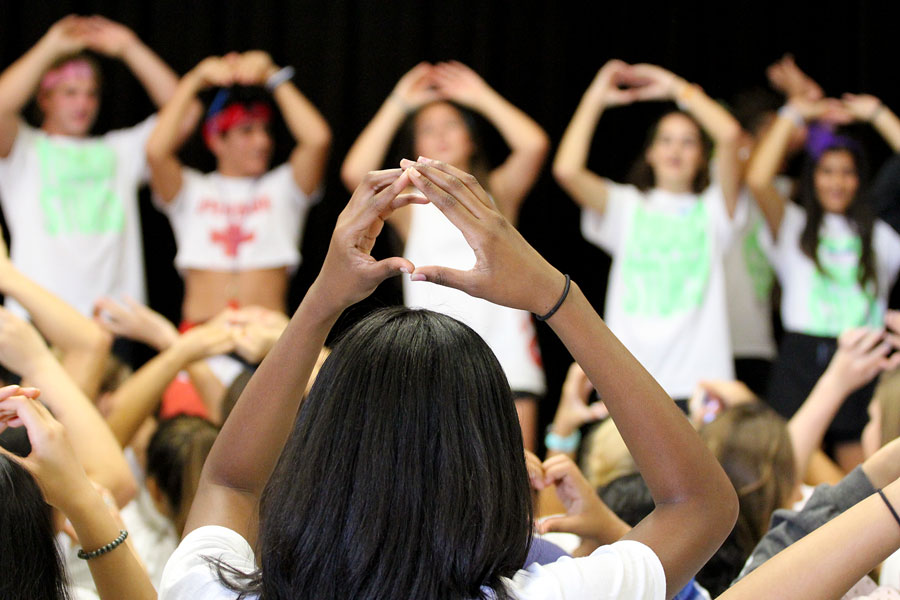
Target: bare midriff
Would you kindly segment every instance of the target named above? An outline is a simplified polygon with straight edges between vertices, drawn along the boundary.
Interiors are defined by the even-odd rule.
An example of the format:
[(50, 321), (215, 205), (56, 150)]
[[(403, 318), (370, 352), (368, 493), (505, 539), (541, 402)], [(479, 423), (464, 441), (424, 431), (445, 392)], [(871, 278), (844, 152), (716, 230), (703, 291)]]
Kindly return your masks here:
[(201, 323), (212, 318), (227, 307), (258, 305), (273, 310), (285, 312), (288, 281), (287, 268), (280, 268), (248, 270), (237, 272), (187, 269), (184, 273), (185, 292), (182, 310), (182, 317), (186, 322)]

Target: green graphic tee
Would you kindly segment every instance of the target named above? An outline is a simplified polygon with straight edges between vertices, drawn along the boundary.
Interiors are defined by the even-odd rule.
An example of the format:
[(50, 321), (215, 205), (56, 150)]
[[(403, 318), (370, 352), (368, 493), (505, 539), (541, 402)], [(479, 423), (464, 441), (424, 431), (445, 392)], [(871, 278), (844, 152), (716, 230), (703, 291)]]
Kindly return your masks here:
[(817, 253), (822, 269), (813, 271), (808, 299), (811, 335), (834, 336), (849, 328), (867, 325), (878, 326), (884, 319), (871, 283), (864, 288), (859, 282), (860, 262), (862, 251), (862, 243), (859, 236), (830, 236), (824, 235), (820, 238)]

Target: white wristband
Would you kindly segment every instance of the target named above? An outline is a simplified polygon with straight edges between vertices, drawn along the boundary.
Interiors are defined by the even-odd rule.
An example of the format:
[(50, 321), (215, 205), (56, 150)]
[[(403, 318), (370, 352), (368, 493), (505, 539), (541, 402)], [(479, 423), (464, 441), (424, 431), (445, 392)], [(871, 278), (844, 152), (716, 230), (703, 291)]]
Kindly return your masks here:
[(784, 104), (778, 111), (778, 116), (791, 120), (796, 127), (803, 127), (805, 124), (805, 120), (798, 110), (789, 104)]
[(270, 76), (265, 83), (265, 87), (271, 94), (277, 87), (293, 78), (295, 74), (295, 69), (291, 66), (285, 66)]

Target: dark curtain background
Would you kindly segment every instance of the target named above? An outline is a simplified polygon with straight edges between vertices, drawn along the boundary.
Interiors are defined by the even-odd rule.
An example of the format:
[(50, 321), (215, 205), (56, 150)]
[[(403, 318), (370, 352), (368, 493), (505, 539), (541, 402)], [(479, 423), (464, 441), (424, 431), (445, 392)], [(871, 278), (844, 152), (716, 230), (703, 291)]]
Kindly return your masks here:
[[(54, 21), (68, 13), (101, 14), (130, 26), (180, 74), (208, 55), (257, 48), (269, 51), (278, 65), (293, 65), (297, 71), (295, 82), (325, 115), (335, 134), (324, 201), (311, 212), (303, 243), (303, 262), (292, 285), (291, 306), (296, 305), (321, 265), (334, 221), (348, 197), (337, 176), (341, 161), (350, 145), (404, 72), (420, 60), (459, 59), (472, 67), (502, 94), (537, 120), (548, 132), (555, 147), (581, 95), (600, 66), (609, 58), (660, 64), (701, 85), (712, 96), (726, 101), (742, 88), (765, 84), (764, 68), (787, 51), (832, 95), (863, 91), (875, 94), (897, 110), (900, 106), (896, 72), (896, 30), (900, 6), (886, 2), (777, 2), (729, 3), (717, 1), (564, 3), (496, 1), (398, 2), (387, 0), (242, 0), (73, 1), (0, 3), (0, 65), (5, 67), (29, 48)], [(602, 311), (609, 259), (580, 237), (577, 206), (553, 183), (547, 168), (522, 210), (520, 230), (554, 264), (577, 280), (597, 308)], [(590, 161), (591, 168), (614, 179), (622, 178), (643, 144), (648, 127), (664, 107), (650, 104), (611, 110), (600, 122)], [(178, 321), (182, 287), (172, 265), (174, 246), (167, 220), (151, 207), (146, 189), (141, 196), (150, 305)], [(122, 65), (103, 59), (105, 79), (98, 132), (134, 124), (155, 110), (138, 83)], [(544, 412), (549, 418), (570, 358), (547, 327), (538, 328), (550, 389)], [(181, 153), (186, 163), (210, 171), (215, 165), (196, 135)], [(389, 282), (364, 307), (349, 314), (351, 320), (372, 306), (400, 301), (398, 282)], [(283, 126), (276, 127), (277, 161), (286, 158), (291, 142)], [(888, 154), (885, 145), (865, 131), (875, 166)], [(503, 143), (495, 133), (487, 139), (491, 156), (503, 157)], [(382, 254), (392, 251), (389, 237), (376, 249)]]

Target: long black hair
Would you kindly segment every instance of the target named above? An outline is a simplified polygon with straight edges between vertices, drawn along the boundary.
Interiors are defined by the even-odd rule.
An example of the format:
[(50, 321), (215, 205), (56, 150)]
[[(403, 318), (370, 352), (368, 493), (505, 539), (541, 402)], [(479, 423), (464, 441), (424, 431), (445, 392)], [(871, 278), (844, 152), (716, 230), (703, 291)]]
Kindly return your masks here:
[(803, 253), (812, 260), (819, 271), (824, 272), (819, 260), (818, 253), (820, 238), (820, 229), (825, 213), (817, 197), (814, 180), (817, 167), (822, 158), (829, 152), (846, 152), (853, 158), (859, 183), (856, 193), (844, 214), (861, 240), (861, 254), (859, 263), (858, 278), (860, 285), (864, 288), (870, 286), (873, 291), (877, 289), (877, 273), (872, 242), (875, 216), (868, 202), (864, 198), (864, 187), (869, 178), (868, 162), (860, 146), (852, 140), (843, 136), (835, 136), (834, 141), (814, 156), (808, 155), (805, 161), (796, 199), (806, 212), (806, 224), (800, 238), (800, 246)]
[(308, 597), (327, 599), (365, 598), (371, 600), (510, 598), (501, 578), (512, 577), (524, 564), (531, 537), (532, 511), (520, 430), (508, 383), (492, 351), (472, 329), (449, 317), (429, 311), (394, 307), (376, 311), (351, 328), (333, 348), (296, 420), (295, 427), (261, 499), (258, 554), (260, 569), (246, 577), (220, 564), (220, 576), (229, 588), (269, 600)]
[(38, 485), (32, 476), (20, 465), (0, 454), (0, 527), (0, 598), (7, 600), (64, 600), (69, 598), (64, 565), (54, 537), (51, 509), (46, 503)]

